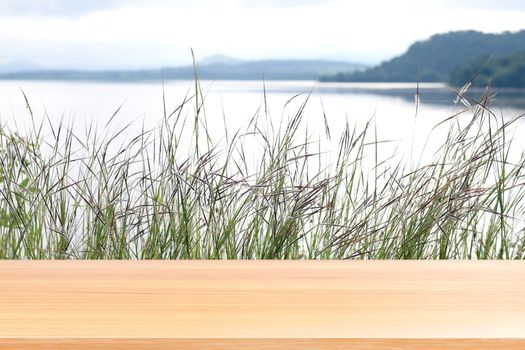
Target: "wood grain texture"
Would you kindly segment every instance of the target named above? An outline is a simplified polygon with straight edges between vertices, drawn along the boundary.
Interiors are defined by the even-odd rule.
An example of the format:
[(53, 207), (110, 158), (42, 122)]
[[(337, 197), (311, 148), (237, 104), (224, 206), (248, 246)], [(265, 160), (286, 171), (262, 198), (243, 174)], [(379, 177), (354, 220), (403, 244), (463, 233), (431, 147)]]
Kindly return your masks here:
[(525, 349), (525, 263), (502, 261), (480, 262), (454, 261), (125, 261), (2, 261), (0, 265), (0, 349), (172, 349), (176, 348), (207, 349), (433, 349)]
[(176, 350), (180, 349), (189, 350), (321, 350), (441, 350), (447, 349), (458, 350), (524, 350), (524, 341), (515, 339), (511, 340), (494, 339), (490, 340), (460, 339), (264, 339), (175, 339), (170, 339), (22, 339), (11, 339), (0, 341), (0, 348), (14, 350), (86, 350), (90, 349), (97, 350), (101, 349), (122, 350)]

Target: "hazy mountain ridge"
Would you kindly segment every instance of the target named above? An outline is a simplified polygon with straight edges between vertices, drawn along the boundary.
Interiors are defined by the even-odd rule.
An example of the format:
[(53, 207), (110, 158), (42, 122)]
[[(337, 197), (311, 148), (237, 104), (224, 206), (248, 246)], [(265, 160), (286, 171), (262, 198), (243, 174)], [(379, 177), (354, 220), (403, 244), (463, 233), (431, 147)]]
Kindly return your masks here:
[[(330, 75), (342, 71), (353, 71), (365, 69), (367, 66), (363, 64), (339, 61), (321, 60), (264, 60), (244, 61), (222, 56), (204, 58), (202, 64), (197, 63), (199, 79), (220, 80), (260, 80), (264, 79), (273, 80), (316, 80), (323, 75)], [(169, 80), (174, 79), (194, 79), (195, 73), (193, 65), (158, 69), (122, 70), (103, 70), (97, 71), (75, 70), (41, 70), (10, 72), (0, 73), (0, 79), (57, 80), (92, 80), (125, 81), (155, 80), (164, 79)]]
[(452, 80), (451, 75), (457, 67), (470, 64), (474, 65), (479, 62), (480, 57), (487, 57), (493, 55), (497, 58), (520, 52), (525, 52), (525, 30), (517, 32), (506, 32), (499, 34), (488, 34), (476, 31), (461, 31), (435, 35), (426, 40), (416, 42), (403, 54), (369, 69), (359, 72), (341, 72), (335, 75), (321, 77), (322, 81), (378, 82), (413, 82), (418, 80), (422, 82), (448, 82)]

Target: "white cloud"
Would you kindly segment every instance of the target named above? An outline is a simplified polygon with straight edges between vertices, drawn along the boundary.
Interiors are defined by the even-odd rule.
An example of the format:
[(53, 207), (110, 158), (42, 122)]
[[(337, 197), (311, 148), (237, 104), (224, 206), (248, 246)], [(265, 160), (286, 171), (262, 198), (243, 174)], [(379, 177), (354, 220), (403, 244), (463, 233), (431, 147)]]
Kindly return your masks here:
[(11, 16), (71, 16), (82, 15), (94, 12), (99, 12), (111, 9), (133, 6), (148, 6), (161, 5), (184, 6), (191, 4), (191, 0), (79, 0), (32, 0), (28, 1), (10, 0), (0, 0), (0, 13)]
[(199, 7), (208, 6), (214, 3), (218, 3), (222, 6), (232, 6), (262, 8), (275, 8), (298, 7), (314, 5), (316, 6), (325, 5), (334, 0), (268, 0), (264, 1), (258, 0), (201, 0), (197, 1), (187, 0), (83, 0), (79, 1), (75, 0), (32, 0), (28, 1), (10, 0), (0, 0), (0, 13), (11, 16), (71, 16), (82, 15), (94, 12), (99, 12), (117, 8), (121, 8), (134, 6), (145, 7), (159, 6), (182, 7)]
[[(0, 44), (3, 48), (0, 60), (34, 61), (44, 66), (91, 67), (117, 68), (121, 67), (166, 65), (190, 62), (189, 48), (193, 47), (199, 56), (221, 53), (242, 58), (277, 57), (332, 58), (360, 61), (376, 62), (403, 52), (413, 41), (426, 38), (435, 33), (453, 30), (473, 29), (491, 32), (522, 29), (525, 8), (516, 1), (500, 1), (501, 6), (496, 8), (487, 1), (476, 2), (479, 6), (467, 6), (474, 1), (466, 0), (452, 4), (451, 0), (421, 2), (405, 0), (392, 1), (376, 0), (361, 2), (338, 0), (276, 1), (257, 2), (253, 0), (198, 1), (182, 0), (96, 0), (92, 1), (36, 0), (25, 2), (0, 0), (0, 8), (8, 11), (0, 11)], [(18, 15), (11, 15), (9, 11), (16, 11)]]

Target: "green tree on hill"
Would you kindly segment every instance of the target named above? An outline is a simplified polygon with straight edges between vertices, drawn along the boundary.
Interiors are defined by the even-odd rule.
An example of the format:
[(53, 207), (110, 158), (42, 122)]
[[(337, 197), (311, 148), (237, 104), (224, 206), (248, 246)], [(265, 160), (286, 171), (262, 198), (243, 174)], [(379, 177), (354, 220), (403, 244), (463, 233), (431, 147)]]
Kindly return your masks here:
[(525, 88), (525, 52), (514, 54), (497, 58), (493, 58), (481, 57), (473, 61), (455, 68), (452, 72), (450, 78), (449, 83), (455, 86), (460, 86), (470, 81), (473, 85), (482, 87), (489, 85), (496, 87)]

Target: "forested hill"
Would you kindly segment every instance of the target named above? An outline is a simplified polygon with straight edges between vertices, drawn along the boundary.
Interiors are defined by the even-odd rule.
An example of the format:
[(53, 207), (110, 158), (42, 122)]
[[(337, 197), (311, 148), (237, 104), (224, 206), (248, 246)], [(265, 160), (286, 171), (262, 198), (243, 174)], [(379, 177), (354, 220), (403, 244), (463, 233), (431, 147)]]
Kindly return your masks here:
[(359, 72), (344, 72), (334, 75), (321, 77), (322, 81), (380, 82), (411, 82), (419, 80), (423, 82), (447, 82), (452, 80), (451, 73), (460, 66), (477, 63), (482, 58), (486, 58), (493, 55), (497, 58), (525, 51), (525, 30), (517, 32), (506, 32), (499, 34), (490, 34), (474, 31), (467, 31), (451, 32), (444, 34), (437, 34), (426, 40), (417, 42), (410, 46), (406, 53), (367, 70)]
[(495, 58), (487, 57), (480, 57), (479, 60), (462, 65), (456, 68), (452, 71), (449, 83), (455, 86), (460, 86), (471, 81), (474, 86), (484, 87), (489, 85), (495, 87), (520, 88), (525, 88), (525, 52), (521, 52), (514, 54)]

